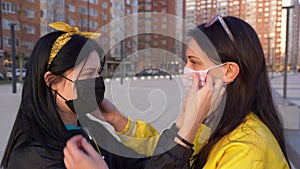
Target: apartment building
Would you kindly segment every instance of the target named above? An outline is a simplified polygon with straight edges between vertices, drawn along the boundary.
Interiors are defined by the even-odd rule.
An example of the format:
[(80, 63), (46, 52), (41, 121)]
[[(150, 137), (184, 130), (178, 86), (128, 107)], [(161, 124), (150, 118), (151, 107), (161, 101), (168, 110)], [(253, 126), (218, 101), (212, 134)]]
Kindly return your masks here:
[(14, 24), (15, 34), (15, 40), (17, 60), (16, 66), (22, 67), (29, 56), (37, 40), (40, 36), (40, 18), (39, 1), (35, 0), (28, 0), (24, 1), (16, 0), (1, 0), (1, 11), (0, 16), (1, 24), (2, 28), (0, 33), (1, 39), (1, 47), (4, 51), (2, 56), (0, 56), (1, 65), (0, 67), (0, 71), (4, 71), (3, 66), (10, 65), (11, 63), (11, 30), (11, 24)]
[[(287, 38), (286, 34), (288, 31), (288, 45), (287, 60), (288, 64), (292, 70), (296, 71), (297, 67), (298, 54), (299, 38), (299, 5), (298, 0), (283, 0), (283, 7), (286, 9), (283, 9), (282, 14), (282, 32), (281, 36), (282, 40), (281, 49), (284, 56), (282, 60), (283, 63), (285, 59), (286, 47), (286, 36)], [(289, 26), (287, 29), (287, 19), (289, 19)], [(288, 9), (284, 7), (292, 7)], [(288, 14), (287, 12), (289, 12), (289, 16)]]
[[(138, 11), (139, 13), (152, 12), (143, 15), (141, 19), (142, 22), (139, 22), (138, 25), (139, 32), (149, 32), (151, 33), (140, 34), (138, 38), (138, 47), (139, 51), (146, 51), (142, 53), (144, 59), (144, 63), (141, 61), (139, 67), (150, 68), (162, 68), (168, 71), (172, 70), (175, 73), (178, 69), (181, 58), (171, 57), (172, 53), (177, 54), (177, 56), (182, 56), (182, 44), (177, 40), (173, 37), (167, 35), (175, 35), (183, 32), (177, 32), (176, 27), (176, 20), (170, 19), (170, 15), (174, 15), (183, 19), (184, 19), (185, 15), (185, 0), (139, 0), (139, 6)], [(177, 35), (180, 37), (181, 35)]]
[(270, 64), (273, 62), (278, 62), (282, 59), (281, 44), (281, 34), (282, 4), (282, 0), (218, 0), (196, 0), (196, 24), (206, 22), (219, 12), (225, 16), (229, 15), (238, 17), (248, 22), (256, 31), (259, 37), (263, 47), (266, 58), (267, 63)]
[[(53, 30), (47, 24), (56, 21), (63, 21), (73, 26), (77, 26), (81, 31), (100, 31), (103, 35), (101, 38), (101, 44), (108, 54), (108, 63), (111, 62), (111, 69), (116, 68), (121, 61), (129, 56), (131, 62), (136, 62), (140, 59), (138, 53), (143, 50), (154, 49), (149, 52), (144, 52), (143, 56), (145, 60), (144, 64), (140, 62), (138, 67), (162, 67), (168, 69), (171, 67), (178, 67), (179, 60), (161, 58), (155, 56), (164, 56), (168, 53), (177, 53), (177, 55), (183, 55), (182, 44), (172, 37), (162, 35), (153, 33), (148, 33), (140, 34), (143, 32), (170, 32), (175, 31), (174, 34), (181, 34), (172, 26), (180, 24), (166, 18), (166, 16), (158, 17), (152, 17), (152, 15), (159, 14), (169, 14), (177, 16), (186, 20), (186, 22), (196, 25), (207, 21), (213, 17), (216, 13), (221, 13), (224, 15), (233, 15), (245, 20), (254, 27), (258, 34), (264, 50), (267, 64), (269, 65), (282, 63), (285, 55), (285, 32), (286, 18), (285, 11), (282, 7), (286, 1), (294, 3), (295, 8), (291, 9), (289, 33), (289, 63), (293, 64), (300, 60), (296, 57), (298, 51), (297, 47), (299, 43), (299, 10), (297, 0), (186, 0), (0, 0), (1, 4), (0, 18), (1, 26), (1, 49), (4, 49), (5, 56), (1, 56), (4, 52), (0, 52), (0, 61), (7, 65), (11, 65), (11, 57), (10, 23), (15, 23), (16, 39), (17, 65), (24, 64), (39, 37)], [(144, 14), (143, 18), (139, 18), (135, 17), (133, 22), (128, 21), (118, 26), (111, 27), (107, 25), (123, 17), (138, 13), (144, 13), (151, 12), (155, 14)], [(135, 35), (121, 40), (117, 40), (125, 35)]]

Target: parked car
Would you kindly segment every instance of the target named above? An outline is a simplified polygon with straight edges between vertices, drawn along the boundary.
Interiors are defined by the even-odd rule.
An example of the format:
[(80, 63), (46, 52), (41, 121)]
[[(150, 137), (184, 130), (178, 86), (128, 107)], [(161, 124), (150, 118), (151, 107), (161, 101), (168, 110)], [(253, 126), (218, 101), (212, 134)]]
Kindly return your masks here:
[(144, 69), (139, 72), (135, 75), (135, 77), (148, 76), (158, 76), (162, 75), (165, 76), (169, 76), (170, 78), (170, 80), (172, 80), (172, 76), (169, 73), (162, 69), (154, 68), (147, 68), (149, 69)]
[[(8, 70), (10, 71), (7, 71), (6, 76), (9, 80), (11, 80), (13, 76), (12, 75), (12, 70)], [(19, 77), (21, 73), (21, 69), (17, 68), (16, 69), (16, 78), (20, 78)], [(26, 69), (22, 69), (22, 77), (24, 80), (26, 73)]]
[(4, 76), (1, 72), (0, 75), (0, 80), (4, 80)]

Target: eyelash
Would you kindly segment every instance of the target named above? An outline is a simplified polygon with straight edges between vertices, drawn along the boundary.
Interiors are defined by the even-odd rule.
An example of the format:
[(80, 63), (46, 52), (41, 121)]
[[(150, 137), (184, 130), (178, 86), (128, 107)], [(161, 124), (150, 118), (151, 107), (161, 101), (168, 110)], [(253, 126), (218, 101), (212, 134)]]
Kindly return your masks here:
[(193, 64), (196, 64), (196, 62), (192, 60), (189, 61)]

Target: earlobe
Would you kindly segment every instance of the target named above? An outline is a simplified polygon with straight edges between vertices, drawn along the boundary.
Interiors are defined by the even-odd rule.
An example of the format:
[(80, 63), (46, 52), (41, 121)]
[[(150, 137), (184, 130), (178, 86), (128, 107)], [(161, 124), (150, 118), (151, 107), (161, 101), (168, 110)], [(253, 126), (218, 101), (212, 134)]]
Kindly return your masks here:
[(240, 69), (238, 65), (239, 64), (237, 64), (234, 62), (227, 62), (227, 64), (225, 66), (225, 82), (228, 84), (234, 81), (235, 79), (238, 75), (240, 71)]

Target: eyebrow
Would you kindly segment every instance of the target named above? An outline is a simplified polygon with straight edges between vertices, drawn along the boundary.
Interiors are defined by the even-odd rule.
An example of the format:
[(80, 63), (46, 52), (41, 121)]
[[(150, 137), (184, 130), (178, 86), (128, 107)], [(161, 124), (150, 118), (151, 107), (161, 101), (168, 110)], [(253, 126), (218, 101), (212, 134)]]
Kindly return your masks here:
[(86, 68), (88, 69), (83, 69), (81, 73), (81, 75), (84, 74), (90, 74), (96, 72), (94, 71), (98, 71), (98, 68)]
[(193, 59), (201, 61), (201, 59), (197, 57), (192, 55), (188, 55), (188, 57), (187, 55), (188, 59)]

